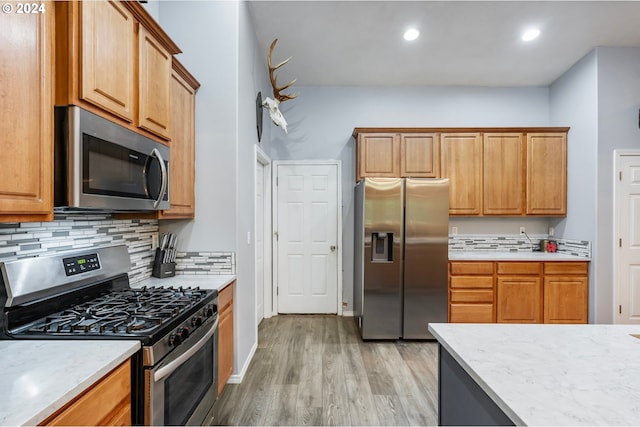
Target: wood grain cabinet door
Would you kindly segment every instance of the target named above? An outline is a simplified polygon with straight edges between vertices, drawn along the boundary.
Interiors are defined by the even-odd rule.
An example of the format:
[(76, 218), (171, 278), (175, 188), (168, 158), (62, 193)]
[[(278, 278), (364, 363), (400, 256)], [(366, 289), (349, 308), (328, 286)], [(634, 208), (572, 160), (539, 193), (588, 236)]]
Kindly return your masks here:
[(0, 25), (0, 77), (2, 81), (0, 88), (0, 130), (2, 145), (0, 156), (0, 222), (50, 221), (53, 217), (53, 88), (52, 74), (53, 64), (53, 3), (44, 1), (45, 13), (22, 14), (14, 13), (2, 14)]
[(440, 169), (439, 135), (435, 133), (427, 133), (423, 134), (400, 134), (400, 177), (435, 178), (439, 177)]
[(479, 133), (459, 133), (449, 134), (441, 134), (440, 140), (441, 146), (441, 174), (443, 178), (449, 178), (449, 214), (454, 215), (479, 215), (482, 210), (482, 138)]
[(171, 112), (172, 118), (170, 146), (171, 151), (170, 172), (170, 209), (160, 212), (159, 219), (178, 218), (193, 218), (195, 211), (194, 187), (195, 181), (195, 94), (198, 82), (188, 82), (178, 72), (174, 70), (171, 77)]
[(588, 323), (588, 278), (577, 276), (545, 276), (544, 281), (544, 323)]
[(134, 122), (134, 95), (136, 46), (135, 41), (135, 31), (136, 25), (133, 15), (118, 1), (108, 1), (86, 1), (80, 2), (82, 21), (81, 43), (82, 49), (80, 68), (81, 79), (80, 84), (80, 98), (106, 110), (128, 122)]
[(507, 277), (497, 277), (497, 323), (542, 323), (542, 288), (540, 276), (507, 276)]
[(562, 216), (566, 215), (567, 193), (567, 140), (566, 133), (528, 133), (526, 143), (527, 147), (526, 188), (526, 215), (545, 215)]
[(358, 165), (357, 180), (367, 177), (400, 177), (399, 149), (400, 139), (398, 134), (388, 133), (373, 133), (371, 134), (360, 134), (358, 138)]
[(171, 67), (172, 57), (162, 45), (144, 28), (140, 26), (138, 35), (139, 45), (139, 121), (138, 126), (166, 139), (170, 139), (170, 109)]
[(485, 133), (483, 137), (483, 215), (522, 215), (524, 209), (523, 198), (524, 188), (523, 183), (524, 179), (523, 156), (523, 137), (521, 133)]
[(223, 289), (219, 294), (218, 303), (220, 308), (219, 312), (218, 341), (219, 348), (218, 353), (218, 395), (220, 396), (225, 386), (233, 371), (233, 365), (234, 353), (233, 348), (234, 344), (233, 307), (233, 290), (236, 282), (234, 282)]

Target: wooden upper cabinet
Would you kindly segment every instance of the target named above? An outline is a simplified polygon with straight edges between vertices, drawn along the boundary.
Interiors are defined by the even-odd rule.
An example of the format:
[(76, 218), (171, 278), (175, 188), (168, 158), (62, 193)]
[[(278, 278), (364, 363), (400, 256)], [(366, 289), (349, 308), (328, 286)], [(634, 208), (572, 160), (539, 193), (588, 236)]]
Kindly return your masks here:
[(435, 133), (429, 133), (421, 134), (418, 133), (414, 134), (400, 134), (400, 177), (412, 177), (435, 178), (440, 176), (440, 160), (439, 155), (440, 151), (439, 140), (439, 134)]
[(172, 84), (172, 74), (171, 69), (172, 57), (167, 51), (144, 27), (140, 27), (138, 35), (139, 51), (139, 126), (165, 139), (170, 139), (170, 102), (174, 101), (169, 97)]
[(80, 3), (82, 30), (80, 34), (80, 42), (82, 49), (82, 60), (80, 68), (81, 77), (80, 82), (81, 87), (80, 98), (89, 102), (129, 122), (134, 122), (134, 82), (136, 77), (135, 62), (136, 54), (135, 33), (136, 23), (132, 14), (119, 1), (85, 1)]
[(519, 133), (484, 133), (483, 141), (483, 215), (521, 215), (524, 209), (523, 198), (524, 189), (523, 182), (524, 178), (523, 149), (523, 135)]
[(375, 133), (373, 134), (360, 134), (358, 137), (358, 161), (357, 180), (367, 177), (400, 177), (399, 158), (399, 150), (400, 138), (398, 134)]
[(195, 172), (195, 95), (199, 84), (175, 58), (171, 78), (171, 120), (170, 147), (171, 151), (170, 168), (170, 209), (160, 212), (159, 219), (183, 218), (193, 218), (195, 214), (195, 199), (194, 194)]
[(527, 133), (526, 148), (527, 157), (526, 176), (526, 215), (532, 215), (561, 216), (566, 215), (567, 185), (567, 142), (566, 133)]
[(443, 178), (449, 178), (449, 214), (454, 215), (479, 215), (482, 210), (482, 138), (480, 133), (447, 133), (441, 135), (440, 141), (441, 149), (441, 174)]
[(12, 13), (3, 14), (0, 26), (0, 74), (3, 83), (0, 88), (0, 110), (2, 114), (0, 121), (0, 130), (2, 141), (2, 149), (0, 153), (0, 222), (19, 222), (52, 220), (53, 216), (53, 76), (53, 3), (44, 1), (45, 13), (23, 14)]
[(82, 1), (55, 1), (56, 74), (55, 105), (76, 105), (152, 139), (165, 143), (170, 138), (171, 72), (172, 56), (181, 51), (138, 1)]

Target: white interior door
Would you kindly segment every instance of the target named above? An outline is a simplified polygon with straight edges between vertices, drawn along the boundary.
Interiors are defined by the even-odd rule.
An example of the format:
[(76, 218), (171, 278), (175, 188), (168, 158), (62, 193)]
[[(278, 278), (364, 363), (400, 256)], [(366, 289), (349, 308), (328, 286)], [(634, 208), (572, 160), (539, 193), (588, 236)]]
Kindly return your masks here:
[(618, 176), (615, 194), (616, 225), (615, 278), (616, 285), (615, 312), (615, 323), (640, 323), (640, 152), (633, 155), (617, 154), (616, 159), (616, 169)]
[(338, 249), (339, 223), (339, 187), (338, 174), (339, 166), (337, 162), (325, 163), (302, 162), (298, 164), (285, 164), (276, 162), (276, 224), (275, 228), (277, 265), (277, 305), (279, 313), (338, 313), (339, 253)]

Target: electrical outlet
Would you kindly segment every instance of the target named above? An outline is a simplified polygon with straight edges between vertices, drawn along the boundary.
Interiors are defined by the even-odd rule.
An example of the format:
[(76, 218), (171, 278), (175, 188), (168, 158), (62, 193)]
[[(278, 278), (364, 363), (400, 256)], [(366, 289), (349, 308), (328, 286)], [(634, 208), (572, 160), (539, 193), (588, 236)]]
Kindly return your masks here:
[(152, 245), (151, 249), (154, 250), (158, 248), (159, 244), (159, 238), (157, 234), (154, 234), (151, 236), (152, 240)]
[(519, 232), (520, 230), (520, 235), (525, 235), (526, 231), (525, 232), (525, 227), (520, 227)]
[(550, 226), (548, 231), (549, 237), (553, 237), (555, 232), (554, 227)]
[(458, 234), (458, 227), (454, 226), (451, 229), (451, 233), (454, 237), (455, 236)]

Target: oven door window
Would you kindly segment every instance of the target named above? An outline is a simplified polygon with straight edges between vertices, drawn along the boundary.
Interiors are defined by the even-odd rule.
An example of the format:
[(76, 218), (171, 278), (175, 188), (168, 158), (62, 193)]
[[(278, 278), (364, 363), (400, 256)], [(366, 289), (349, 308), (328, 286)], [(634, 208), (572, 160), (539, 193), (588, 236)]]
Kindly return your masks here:
[(164, 382), (164, 425), (185, 425), (195, 409), (208, 391), (214, 386), (214, 362), (214, 339), (209, 339), (205, 345), (187, 361), (172, 373)]
[(154, 200), (158, 198), (162, 182), (162, 177), (158, 158), (94, 137), (83, 133), (83, 193)]

